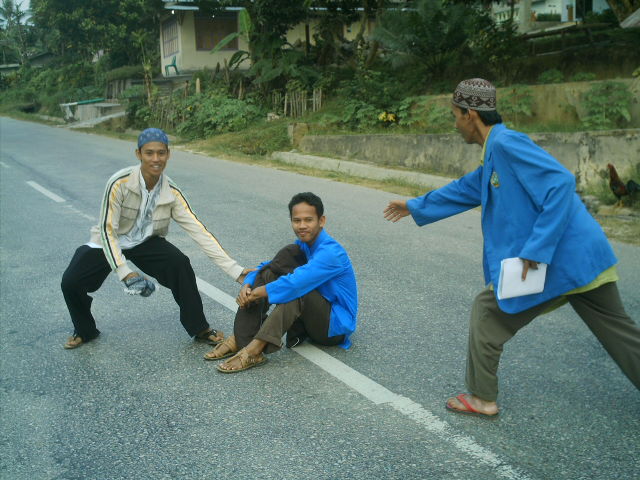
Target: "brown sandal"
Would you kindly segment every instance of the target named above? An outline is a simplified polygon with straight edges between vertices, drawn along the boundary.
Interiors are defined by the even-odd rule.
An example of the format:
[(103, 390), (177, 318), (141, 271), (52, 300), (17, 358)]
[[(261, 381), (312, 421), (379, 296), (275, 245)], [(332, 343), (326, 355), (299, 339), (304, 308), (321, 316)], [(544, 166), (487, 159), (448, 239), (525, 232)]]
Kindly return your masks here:
[(202, 333), (198, 334), (193, 339), (198, 342), (203, 342), (207, 343), (211, 345), (216, 345), (220, 343), (224, 340), (224, 336), (223, 332), (214, 329), (210, 329)]
[(93, 340), (99, 336), (101, 332), (98, 331), (90, 337), (82, 337), (76, 333), (69, 337), (63, 346), (64, 349), (74, 349), (80, 347), (80, 346)]
[[(242, 349), (234, 356), (217, 366), (218, 370), (223, 373), (236, 373), (242, 371), (265, 364), (267, 362), (267, 358), (261, 353), (255, 356), (248, 353), (246, 349)], [(237, 358), (239, 361), (241, 367), (234, 369), (225, 368), (225, 365)]]
[(84, 343), (84, 340), (79, 335), (75, 334), (74, 335), (68, 338), (66, 342), (63, 346), (66, 349), (74, 349), (80, 346)]
[[(224, 340), (223, 342), (218, 344), (214, 349), (204, 355), (204, 360), (218, 360), (222, 359), (227, 358), (236, 354), (239, 349), (235, 341), (235, 337), (232, 335)], [(223, 347), (227, 350), (222, 354)]]

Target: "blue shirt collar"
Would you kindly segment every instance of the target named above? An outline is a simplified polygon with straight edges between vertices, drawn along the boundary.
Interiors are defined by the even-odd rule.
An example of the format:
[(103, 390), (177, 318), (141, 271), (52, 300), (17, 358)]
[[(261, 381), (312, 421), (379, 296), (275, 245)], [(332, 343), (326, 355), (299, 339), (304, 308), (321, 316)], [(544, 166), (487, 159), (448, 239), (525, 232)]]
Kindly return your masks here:
[(297, 242), (303, 247), (303, 250), (307, 251), (312, 255), (318, 247), (320, 245), (329, 237), (328, 233), (323, 228), (320, 232), (315, 240), (310, 247), (307, 243), (300, 241), (298, 238)]

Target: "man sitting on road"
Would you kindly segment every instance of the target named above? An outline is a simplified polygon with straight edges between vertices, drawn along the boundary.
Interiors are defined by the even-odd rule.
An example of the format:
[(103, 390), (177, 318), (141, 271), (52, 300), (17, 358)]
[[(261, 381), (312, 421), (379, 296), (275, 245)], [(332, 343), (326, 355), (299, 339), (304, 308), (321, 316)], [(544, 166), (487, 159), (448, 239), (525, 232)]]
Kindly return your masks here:
[[(625, 312), (617, 288), (616, 257), (603, 231), (576, 194), (574, 175), (525, 135), (506, 128), (496, 109), (496, 91), (492, 84), (482, 78), (462, 81), (454, 92), (452, 109), (457, 129), (468, 144), (475, 143), (483, 147), (480, 165), (476, 170), (441, 188), (409, 201), (392, 200), (384, 211), (385, 218), (394, 222), (410, 214), (420, 227), (481, 205), (481, 221), (484, 240), (483, 263), (487, 288), (476, 297), (471, 314), (467, 359), (466, 384), (471, 394), (461, 394), (448, 399), (445, 407), (456, 413), (495, 416), (498, 412), (497, 400), (498, 390), (497, 370), (504, 344), (536, 317), (568, 301), (634, 385), (640, 389), (640, 329)], [(494, 291), (497, 287), (502, 259), (519, 257), (522, 264), (522, 280), (541, 263), (548, 264), (544, 289), (541, 293), (498, 299)]]
[(63, 346), (67, 349), (73, 349), (96, 338), (100, 334), (90, 310), (92, 298), (87, 294), (98, 290), (112, 269), (124, 284), (126, 293), (148, 297), (155, 289), (154, 283), (129, 267), (127, 258), (144, 272), (156, 278), (160, 284), (170, 289), (180, 309), (180, 320), (189, 335), (198, 340), (215, 344), (222, 340), (222, 333), (210, 328), (204, 315), (202, 301), (196, 285), (196, 278), (188, 257), (164, 238), (168, 232), (170, 220), (174, 219), (221, 269), (241, 284), (248, 271), (244, 269), (226, 253), (216, 239), (198, 219), (181, 191), (169, 177), (163, 174), (170, 156), (168, 137), (161, 129), (148, 128), (138, 136), (138, 147), (135, 153), (141, 164), (120, 170), (109, 179), (102, 200), (100, 223), (92, 228), (90, 241), (77, 249), (63, 276), (61, 286), (74, 327), (74, 333)]
[[(352, 345), (349, 338), (356, 328), (357, 300), (357, 289), (355, 275), (348, 255), (344, 248), (323, 229), (326, 220), (321, 199), (314, 194), (308, 192), (296, 194), (288, 204), (292, 228), (298, 239), (294, 244), (286, 246), (278, 252), (272, 261), (261, 264), (256, 271), (248, 274), (237, 298), (238, 308), (234, 324), (234, 335), (226, 339), (204, 357), (208, 360), (217, 360), (232, 357), (217, 367), (222, 373), (234, 373), (264, 364), (267, 360), (263, 353), (272, 353), (281, 348), (283, 335), (287, 333), (286, 346), (292, 348), (308, 337), (315, 343), (328, 346), (339, 345), (345, 349)], [(277, 304), (268, 316), (270, 304)]]

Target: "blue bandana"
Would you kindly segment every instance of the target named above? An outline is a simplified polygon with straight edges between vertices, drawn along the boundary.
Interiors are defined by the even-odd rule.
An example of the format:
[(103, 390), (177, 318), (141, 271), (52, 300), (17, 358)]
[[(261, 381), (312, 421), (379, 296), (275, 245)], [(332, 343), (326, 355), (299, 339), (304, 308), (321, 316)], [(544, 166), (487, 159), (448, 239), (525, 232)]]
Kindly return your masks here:
[(138, 149), (139, 149), (146, 144), (152, 142), (159, 142), (163, 143), (168, 146), (169, 142), (168, 138), (166, 134), (163, 130), (156, 128), (148, 128), (141, 132), (138, 138)]

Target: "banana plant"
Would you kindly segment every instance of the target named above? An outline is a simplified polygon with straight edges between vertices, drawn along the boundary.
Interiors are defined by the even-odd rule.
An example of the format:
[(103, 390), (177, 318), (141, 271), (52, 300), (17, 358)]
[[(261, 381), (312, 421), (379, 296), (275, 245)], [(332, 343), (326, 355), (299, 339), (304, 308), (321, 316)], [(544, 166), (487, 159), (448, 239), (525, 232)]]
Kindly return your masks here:
[(250, 48), (250, 40), (253, 26), (248, 12), (245, 8), (239, 11), (239, 31), (231, 33), (221, 40), (209, 53), (213, 54), (217, 53), (235, 39), (240, 38), (249, 46), (249, 51), (245, 50), (239, 50), (235, 52), (228, 62), (227, 67), (230, 70), (236, 69), (244, 61), (251, 58)]

